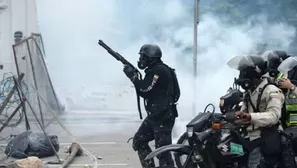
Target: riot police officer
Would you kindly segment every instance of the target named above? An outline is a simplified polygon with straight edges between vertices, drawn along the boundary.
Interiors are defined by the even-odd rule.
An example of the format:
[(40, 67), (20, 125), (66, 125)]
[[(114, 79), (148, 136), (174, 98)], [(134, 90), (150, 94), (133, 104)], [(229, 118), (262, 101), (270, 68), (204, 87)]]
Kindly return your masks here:
[[(171, 68), (161, 61), (162, 53), (160, 47), (154, 44), (144, 44), (139, 51), (140, 56), (137, 67), (145, 71), (145, 78), (142, 80), (138, 79), (132, 68), (126, 65), (123, 70), (126, 75), (133, 83), (140, 96), (144, 98), (145, 102), (145, 108), (148, 114), (135, 134), (133, 138), (133, 149), (138, 152), (138, 155), (143, 168), (148, 168), (155, 167), (153, 160), (145, 160), (146, 156), (152, 151), (148, 143), (153, 140), (155, 140), (155, 146), (158, 148), (172, 143), (172, 139), (171, 135), (177, 113), (176, 104), (180, 96), (180, 92), (178, 83), (174, 69)], [(158, 157), (160, 166), (170, 166), (174, 167), (174, 163), (170, 153), (165, 153)]]
[[(291, 92), (293, 94), (297, 96), (296, 83), (297, 85), (297, 57), (295, 56), (296, 57), (291, 57), (282, 62), (279, 66), (278, 69), (281, 73), (288, 74), (288, 78), (290, 79), (284, 79), (279, 82), (281, 88), (289, 89)], [(293, 84), (294, 83), (296, 84)]]
[(261, 56), (267, 63), (267, 71), (270, 78), (272, 78), (272, 81), (277, 83), (277, 80), (282, 78), (286, 78), (285, 74), (281, 73), (279, 73), (278, 69), (277, 69), (280, 64), (285, 60), (291, 56), (287, 54), (288, 53), (282, 50), (266, 50)]
[[(259, 142), (259, 145), (252, 149), (249, 155), (248, 162), (248, 168), (257, 168), (261, 161), (266, 160), (266, 164), (270, 164), (274, 165), (278, 163), (281, 150), (280, 144), (280, 136), (278, 132), (279, 127), (278, 123), (281, 117), (281, 113), (284, 100), (284, 96), (281, 90), (274, 85), (269, 84), (266, 78), (261, 78), (266, 72), (267, 65), (262, 57), (256, 56), (238, 56), (231, 59), (228, 63), (229, 67), (239, 70), (240, 74), (236, 82), (245, 90), (244, 99), (241, 110), (235, 113), (236, 116), (240, 116), (249, 120), (251, 124), (247, 128), (247, 137), (250, 141)], [(265, 159), (261, 158), (265, 157)]]
[[(285, 102), (285, 106), (283, 110), (282, 118), (281, 119), (282, 123), (285, 128), (295, 126), (297, 126), (297, 121), (296, 117), (294, 117), (297, 113), (297, 97), (294, 93), (295, 89), (293, 88), (296, 86), (291, 83), (288, 83), (292, 80), (296, 82), (297, 76), (296, 66), (291, 68), (289, 71), (285, 71), (286, 72), (280, 72), (278, 69), (280, 65), (282, 70), (283, 71), (283, 68), (289, 68), (285, 66), (291, 65), (289, 66), (293, 65), (295, 59), (293, 58), (284, 51), (279, 50), (273, 51), (270, 50), (265, 52), (262, 56), (267, 62), (268, 72), (270, 77), (275, 79), (271, 81), (275, 83), (283, 90), (286, 96)], [(289, 86), (290, 88), (287, 87)]]
[(282, 116), (286, 126), (285, 132), (289, 134), (293, 135), (294, 140), (292, 142), (295, 153), (297, 153), (297, 117), (296, 119), (297, 113), (297, 91), (296, 87), (297, 83), (296, 78), (297, 80), (297, 58), (295, 57), (290, 57), (284, 61), (279, 65), (278, 69), (281, 73), (288, 74), (289, 78), (284, 78), (279, 81), (279, 87), (287, 90), (286, 99), (286, 111), (285, 115)]

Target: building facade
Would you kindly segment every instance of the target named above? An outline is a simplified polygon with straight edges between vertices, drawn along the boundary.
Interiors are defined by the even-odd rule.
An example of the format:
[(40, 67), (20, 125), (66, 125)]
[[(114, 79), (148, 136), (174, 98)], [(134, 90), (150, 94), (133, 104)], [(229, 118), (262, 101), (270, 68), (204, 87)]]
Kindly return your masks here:
[(16, 74), (15, 64), (13, 54), (12, 46), (14, 43), (14, 34), (16, 31), (20, 31), (23, 33), (23, 37), (27, 37), (31, 35), (31, 33), (39, 33), (37, 17), (36, 0), (0, 0), (0, 65), (3, 65), (3, 69), (0, 72), (2, 74), (6, 72), (12, 72)]

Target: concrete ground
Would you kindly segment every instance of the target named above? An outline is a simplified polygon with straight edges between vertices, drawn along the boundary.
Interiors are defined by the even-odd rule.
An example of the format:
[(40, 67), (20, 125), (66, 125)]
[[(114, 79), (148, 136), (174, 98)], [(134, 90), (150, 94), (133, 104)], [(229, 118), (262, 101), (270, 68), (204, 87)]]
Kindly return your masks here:
[[(140, 164), (135, 151), (133, 151), (131, 143), (127, 143), (128, 139), (133, 136), (135, 132), (138, 128), (141, 122), (138, 117), (136, 112), (119, 112), (109, 111), (105, 112), (93, 111), (71, 111), (71, 113), (67, 113), (60, 117), (60, 118), (76, 139), (82, 146), (98, 158), (97, 161), (99, 167), (114, 168), (139, 168)], [(60, 143), (59, 157), (64, 160), (67, 155), (64, 151), (64, 147), (68, 147), (72, 141), (65, 131), (57, 122), (54, 122), (45, 130), (50, 134), (58, 135)], [(81, 157), (77, 157), (75, 161), (71, 164), (70, 168), (80, 167), (84, 167), (84, 165), (92, 165), (93, 161), (87, 156), (83, 156)], [(13, 133), (18, 133), (24, 131), (24, 125), (21, 125), (13, 130)], [(33, 130), (38, 130), (36, 121), (32, 119), (30, 122)], [(6, 129), (0, 135), (8, 135), (11, 131), (11, 129)], [(45, 161), (53, 161), (57, 160), (56, 157), (44, 158)], [(50, 167), (59, 167), (59, 165), (47, 165)], [(7, 141), (1, 141), (2, 145), (6, 145)], [(0, 159), (5, 156), (4, 152), (0, 155)], [(5, 162), (12, 160), (10, 159)]]

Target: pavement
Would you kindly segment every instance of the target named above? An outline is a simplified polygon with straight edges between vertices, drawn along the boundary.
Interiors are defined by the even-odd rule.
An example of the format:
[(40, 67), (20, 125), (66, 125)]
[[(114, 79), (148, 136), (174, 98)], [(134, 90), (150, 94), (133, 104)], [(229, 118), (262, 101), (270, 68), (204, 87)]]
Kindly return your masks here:
[[(113, 168), (141, 168), (136, 152), (133, 151), (131, 142), (127, 144), (127, 140), (134, 135), (141, 122), (137, 115), (137, 111), (133, 112), (103, 111), (74, 111), (74, 110), (59, 117), (60, 119), (74, 136), (76, 141), (80, 143), (87, 150), (97, 157), (98, 167)], [(67, 155), (64, 151), (66, 147), (70, 146), (71, 142), (73, 141), (64, 129), (55, 121), (50, 124), (46, 130), (47, 134), (53, 134), (59, 136), (60, 149), (58, 154), (61, 159), (65, 159)], [(92, 165), (93, 161), (87, 156), (76, 157), (74, 162), (68, 167), (72, 168), (83, 167), (86, 165)], [(16, 134), (24, 131), (24, 124), (21, 125), (13, 129), (13, 133)], [(32, 129), (40, 131), (37, 122), (32, 119), (30, 122)], [(1, 134), (2, 137), (11, 133), (11, 129), (7, 128)], [(43, 159), (45, 161), (53, 161), (57, 160), (56, 156)], [(0, 141), (2, 148), (5, 149), (6, 141)], [(59, 165), (47, 165), (50, 167), (59, 167)], [(5, 156), (4, 151), (0, 156), (0, 158)], [(5, 161), (7, 162), (13, 160), (12, 158)], [(150, 146), (154, 147), (153, 142)], [(178, 134), (173, 136), (178, 137)]]

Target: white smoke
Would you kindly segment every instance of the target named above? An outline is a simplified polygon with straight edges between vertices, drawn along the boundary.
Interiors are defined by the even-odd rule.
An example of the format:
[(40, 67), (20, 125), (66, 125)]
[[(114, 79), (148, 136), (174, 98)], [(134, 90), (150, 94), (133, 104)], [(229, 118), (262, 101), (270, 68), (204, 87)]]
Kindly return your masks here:
[[(119, 108), (135, 110), (135, 117), (137, 114), (135, 92), (128, 86), (124, 92), (121, 85), (132, 85), (122, 71), (122, 65), (113, 58), (102, 48), (97, 43), (99, 38), (124, 56), (135, 65), (138, 58), (138, 52), (141, 46), (146, 43), (156, 43), (162, 48), (164, 62), (176, 69), (181, 88), (181, 97), (179, 103), (179, 118), (176, 125), (179, 136), (185, 129), (185, 125), (194, 115), (191, 109), (193, 98), (192, 60), (193, 55), (191, 51), (187, 51), (193, 44), (193, 13), (188, 9), (192, 6), (188, 1), (180, 0), (102, 0), (74, 1), (68, 0), (51, 0), (49, 1), (38, 1), (38, 12), (41, 32), (44, 38), (50, 72), (55, 86), (61, 91), (60, 95), (70, 96), (73, 100), (77, 99), (82, 104), (88, 104), (81, 99), (83, 88), (88, 92), (99, 92), (103, 90), (114, 96), (108, 99), (108, 106), (115, 106)], [(258, 16), (259, 24), (254, 24), (247, 19), (246, 24), (233, 26), (221, 20), (221, 15), (203, 14), (198, 29), (198, 51), (197, 104), (197, 111), (202, 111), (208, 103), (218, 104), (219, 97), (225, 94), (227, 90), (231, 85), (238, 72), (227, 67), (226, 63), (230, 58), (240, 54), (256, 52), (257, 45), (262, 42), (266, 42), (273, 49), (288, 49), (290, 41), (296, 36), (293, 28), (282, 23), (274, 24), (268, 23), (264, 16)], [(106, 85), (115, 85), (116, 87), (107, 88)], [(119, 98), (120, 93), (123, 97)]]

